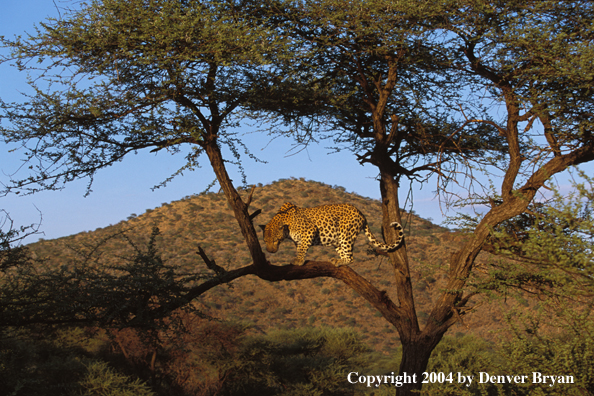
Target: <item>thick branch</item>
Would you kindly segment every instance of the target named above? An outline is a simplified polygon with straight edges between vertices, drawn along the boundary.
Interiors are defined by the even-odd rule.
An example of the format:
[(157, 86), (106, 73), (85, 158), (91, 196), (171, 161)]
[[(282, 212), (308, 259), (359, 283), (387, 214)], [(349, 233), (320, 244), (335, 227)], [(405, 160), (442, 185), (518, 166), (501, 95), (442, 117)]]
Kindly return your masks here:
[[(185, 297), (188, 302), (216, 286), (226, 283), (247, 275), (255, 275), (266, 281), (284, 281), (311, 279), (321, 277), (329, 277), (341, 280), (369, 302), (373, 306), (391, 323), (395, 325), (401, 320), (402, 310), (392, 302), (385, 292), (377, 289), (363, 277), (347, 266), (338, 267), (328, 262), (308, 261), (302, 266), (287, 265), (283, 266), (272, 265), (268, 263), (264, 266), (257, 266), (253, 264), (227, 272), (217, 277), (203, 283), (191, 289)], [(163, 315), (184, 305), (184, 301), (178, 301), (173, 305), (161, 308)]]
[(244, 203), (234, 186), (226, 170), (221, 152), (216, 141), (216, 137), (210, 136), (210, 139), (204, 144), (204, 148), (207, 154), (213, 169), (228, 201), (234, 212), (235, 217), (238, 223), (251, 255), (255, 266), (260, 266), (265, 265), (266, 259), (259, 242), (256, 231), (252, 223), (252, 219), (248, 211), (248, 205)]

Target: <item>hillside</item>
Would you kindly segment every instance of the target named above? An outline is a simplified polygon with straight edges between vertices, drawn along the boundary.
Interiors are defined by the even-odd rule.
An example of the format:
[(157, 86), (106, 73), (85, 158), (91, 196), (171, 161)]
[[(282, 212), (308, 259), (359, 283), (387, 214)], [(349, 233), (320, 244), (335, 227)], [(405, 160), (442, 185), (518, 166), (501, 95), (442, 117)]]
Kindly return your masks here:
[[(52, 264), (67, 265), (80, 258), (80, 253), (94, 249), (98, 244), (104, 262), (115, 262), (134, 253), (133, 245), (143, 249), (154, 225), (159, 227), (158, 247), (164, 259), (188, 269), (206, 268), (196, 251), (200, 245), (218, 265), (231, 269), (248, 264), (250, 260), (239, 229), (222, 193), (205, 193), (163, 205), (139, 215), (133, 214), (127, 220), (111, 226), (54, 240), (44, 240), (29, 246), (36, 256), (47, 258)], [(362, 334), (367, 343), (378, 350), (389, 351), (399, 344), (396, 332), (368, 303), (340, 281), (328, 278), (287, 282), (267, 282), (252, 276), (236, 280), (232, 285), (215, 288), (196, 301), (202, 311), (217, 318), (253, 323), (255, 329), (263, 331), (273, 328), (290, 328), (305, 326), (351, 327)], [(440, 289), (447, 269), (447, 259), (463, 236), (409, 213), (404, 219), (406, 241), (411, 257), (412, 282), (416, 293), (417, 312), (422, 321), (426, 318), (432, 303)], [(381, 208), (378, 201), (347, 192), (343, 188), (330, 186), (317, 182), (289, 179), (256, 188), (251, 206), (253, 210), (261, 208), (264, 212), (254, 220), (256, 224), (266, 224), (286, 200), (305, 207), (329, 203), (347, 202), (357, 206), (366, 216), (374, 233), (380, 237)], [(448, 334), (457, 335), (468, 332), (490, 339), (494, 336), (494, 331), (506, 330), (502, 310), (511, 308), (500, 301), (491, 303), (477, 300), (476, 304), (482, 304), (480, 310), (465, 317), (464, 322), (453, 327)], [(367, 255), (367, 239), (360, 234), (355, 247), (355, 263), (351, 266), (380, 289), (395, 295), (389, 262), (385, 258)], [(282, 243), (278, 253), (268, 256), (272, 263), (280, 265), (290, 262), (296, 251), (291, 241)], [(314, 247), (308, 253), (307, 259), (326, 260), (337, 254), (332, 248)], [(515, 300), (507, 304), (516, 305)]]

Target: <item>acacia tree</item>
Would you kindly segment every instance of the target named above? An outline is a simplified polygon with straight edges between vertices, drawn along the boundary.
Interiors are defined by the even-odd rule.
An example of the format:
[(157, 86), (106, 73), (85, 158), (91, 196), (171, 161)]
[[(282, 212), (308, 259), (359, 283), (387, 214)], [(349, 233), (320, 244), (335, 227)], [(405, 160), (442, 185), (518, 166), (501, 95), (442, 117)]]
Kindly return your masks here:
[[(285, 2), (277, 6), (276, 13), (291, 29), (292, 38), (302, 43), (301, 57), (281, 66), (285, 77), (267, 82), (272, 102), (260, 104), (262, 110), (277, 111), (282, 122), (301, 129), (300, 139), (312, 132), (311, 125), (331, 129), (336, 142), (353, 151), (361, 162), (368, 162), (378, 167), (382, 199), (384, 231), (389, 242), (395, 238), (388, 225), (401, 219), (398, 197), (401, 178), (421, 178), (428, 173), (438, 174), (440, 191), (448, 193), (447, 182), (459, 183), (476, 168), (497, 173), (502, 183), (495, 189), (475, 189), (465, 202), (489, 206), (475, 223), (464, 245), (450, 257), (447, 282), (439, 298), (435, 301), (425, 326), (421, 328), (415, 311), (406, 246), (389, 255), (394, 268), (396, 302), (386, 297), (381, 313), (398, 331), (404, 349), (399, 371), (419, 374), (424, 371), (432, 351), (447, 330), (472, 308), (469, 303), (477, 291), (467, 286), (475, 260), (484, 247), (494, 227), (529, 210), (529, 205), (550, 178), (569, 167), (594, 160), (594, 140), (592, 136), (592, 28), (590, 24), (593, 8), (590, 2), (462, 2), (456, 1), (416, 2), (352, 2), (348, 4), (330, 0), (314, 2)], [(398, 390), (402, 395), (422, 387), (419, 383), (406, 385)], [(282, 100), (288, 91), (290, 100)], [(492, 116), (497, 110), (502, 116)]]
[[(131, 1), (107, 0), (82, 3), (79, 9), (67, 11), (62, 18), (41, 24), (35, 35), (10, 39), (2, 38), (2, 45), (12, 52), (1, 61), (13, 62), (19, 69), (30, 73), (33, 92), (21, 103), (0, 102), (2, 124), (0, 128), (3, 142), (19, 144), (30, 173), (7, 183), (3, 193), (24, 191), (30, 193), (45, 189), (60, 189), (68, 182), (80, 178), (92, 178), (98, 170), (116, 163), (130, 153), (144, 149), (179, 153), (183, 144), (191, 146), (186, 165), (179, 171), (196, 168), (200, 154), (206, 155), (234, 211), (255, 262), (265, 263), (265, 257), (261, 250), (245, 204), (234, 187), (225, 167), (221, 146), (228, 145), (235, 154), (241, 142), (226, 130), (235, 111), (255, 95), (244, 72), (264, 65), (264, 53), (282, 51), (282, 41), (271, 31), (265, 29), (256, 16), (243, 14), (241, 2), (208, 1), (200, 2), (172, 1)], [(172, 305), (181, 306), (201, 292), (196, 292)], [(50, 319), (50, 323), (73, 319), (67, 317)], [(170, 308), (164, 308), (159, 314), (170, 312)], [(217, 281), (206, 285), (211, 287), (221, 282)]]
[[(189, 289), (180, 290), (181, 297), (166, 300), (143, 315), (164, 316), (215, 286), (251, 274), (270, 281), (303, 279), (324, 276), (338, 278), (370, 302), (398, 331), (404, 349), (400, 371), (420, 374), (426, 368), (429, 356), (446, 331), (465, 313), (474, 292), (464, 289), (475, 260), (494, 226), (525, 211), (537, 192), (551, 176), (573, 165), (594, 160), (594, 142), (591, 136), (590, 31), (585, 18), (570, 19), (572, 7), (582, 6), (580, 13), (590, 14), (592, 5), (569, 2), (430, 2), (420, 5), (413, 2), (274, 2), (264, 6), (248, 2), (145, 0), (106, 0), (87, 3), (59, 20), (42, 25), (36, 35), (26, 39), (3, 40), (3, 45), (13, 49), (11, 58), (21, 69), (35, 71), (32, 60), (43, 59), (41, 75), (51, 83), (47, 89), (33, 84), (34, 92), (24, 103), (0, 103), (3, 141), (22, 144), (25, 160), (36, 161), (30, 176), (13, 180), (5, 192), (61, 188), (66, 181), (92, 176), (100, 169), (120, 161), (126, 154), (142, 149), (178, 151), (184, 143), (192, 147), (186, 168), (194, 167), (200, 154), (206, 154), (239, 224), (254, 263), (231, 271), (222, 270), (200, 249), (200, 257), (217, 275)], [(310, 261), (299, 267), (270, 265), (262, 251), (248, 210), (251, 199), (243, 200), (227, 174), (221, 144), (240, 145), (225, 129), (235, 111), (242, 109), (281, 114), (281, 121), (294, 128), (300, 139), (315, 138), (311, 125), (335, 129), (337, 144), (348, 144), (361, 161), (378, 166), (386, 242), (396, 240), (388, 224), (401, 218), (398, 197), (401, 178), (419, 178), (435, 171), (444, 180), (455, 180), (463, 165), (497, 166), (504, 172), (500, 192), (482, 198), (493, 205), (477, 224), (464, 246), (451, 257), (448, 282), (422, 329), (417, 318), (406, 245), (390, 255), (397, 287), (394, 301), (351, 268)], [(490, 119), (484, 115), (474, 92), (487, 92), (488, 98), (503, 109), (503, 119)], [(398, 390), (404, 395), (422, 386), (419, 380)], [(537, 121), (543, 125), (543, 141), (534, 139)], [(84, 312), (75, 313), (84, 321)]]
[[(44, 189), (60, 189), (68, 182), (80, 178), (90, 178), (102, 168), (113, 165), (130, 153), (144, 149), (178, 152), (184, 143), (192, 147), (186, 168), (195, 168), (199, 156), (205, 153), (235, 215), (253, 260), (253, 264), (227, 272), (210, 260), (203, 250), (199, 249), (199, 255), (216, 276), (188, 289), (182, 287), (153, 296), (135, 293), (126, 296), (128, 310), (118, 309), (118, 322), (123, 326), (165, 316), (217, 285), (251, 274), (270, 281), (289, 280), (328, 276), (340, 279), (356, 290), (380, 311), (388, 313), (384, 295), (349, 267), (338, 268), (327, 262), (311, 262), (303, 267), (270, 265), (263, 253), (248, 210), (250, 198), (244, 201), (233, 184), (226, 170), (220, 145), (227, 144), (233, 149), (239, 143), (225, 129), (235, 111), (256, 102), (262, 93), (261, 87), (253, 81), (256, 69), (269, 73), (266, 63), (272, 53), (276, 60), (296, 43), (278, 34), (279, 25), (264, 23), (260, 5), (247, 2), (206, 1), (196, 2), (162, 0), (144, 1), (105, 0), (82, 3), (80, 9), (66, 12), (61, 19), (41, 24), (36, 34), (26, 38), (2, 39), (2, 45), (12, 50), (11, 55), (3, 58), (3, 62), (13, 61), (20, 69), (31, 73), (33, 93), (21, 103), (0, 102), (3, 142), (18, 144), (31, 173), (8, 183), (3, 193), (24, 191), (31, 193)], [(51, 323), (109, 323), (111, 310), (106, 306), (106, 317), (97, 317), (98, 310), (63, 311), (64, 305), (60, 293), (48, 293), (60, 274), (51, 273), (46, 284), (39, 283), (27, 289), (45, 301), (44, 309), (14, 312), (7, 308), (3, 313), (5, 326), (38, 322)], [(76, 272), (67, 274), (64, 291), (75, 291), (68, 280), (78, 278)], [(124, 297), (113, 295), (103, 297), (117, 304)], [(160, 301), (155, 306), (152, 296)]]
[[(218, 276), (183, 293), (183, 297), (163, 304), (148, 314), (155, 316), (165, 315), (215, 286), (252, 273), (271, 281), (331, 276), (345, 280), (380, 309), (384, 309), (383, 295), (349, 268), (337, 268), (326, 262), (314, 263), (301, 267), (269, 265), (261, 248), (248, 209), (250, 199), (244, 202), (227, 173), (220, 146), (239, 144), (225, 129), (234, 111), (258, 101), (262, 88), (253, 82), (255, 68), (266, 66), (267, 55), (274, 53), (276, 59), (294, 44), (284, 42), (275, 25), (263, 23), (259, 5), (246, 2), (125, 1), (106, 0), (83, 3), (80, 9), (66, 12), (61, 19), (42, 24), (35, 35), (26, 38), (2, 39), (3, 46), (12, 49), (11, 55), (3, 58), (3, 62), (13, 61), (20, 70), (31, 72), (33, 93), (22, 103), (0, 103), (3, 123), (1, 129), (3, 142), (19, 144), (31, 174), (8, 183), (3, 193), (24, 191), (30, 193), (45, 189), (58, 189), (76, 178), (91, 178), (98, 170), (116, 163), (129, 154), (141, 149), (179, 151), (182, 144), (192, 146), (186, 167), (193, 168), (200, 154), (206, 155), (233, 210), (253, 259), (253, 265), (226, 272), (208, 259), (206, 252), (199, 250), (199, 255)], [(86, 320), (84, 312), (77, 312), (78, 320), (68, 315), (47, 320), (46, 324)]]
[[(468, 122), (452, 115), (451, 102), (463, 104), (467, 113), (480, 111), (480, 107), (468, 105), (461, 95), (463, 78), (450, 72), (452, 61), (439, 41), (440, 34), (435, 28), (443, 10), (435, 5), (430, 10), (423, 4), (408, 3), (400, 5), (382, 2), (344, 4), (336, 1), (309, 2), (305, 8), (300, 2), (278, 4), (274, 15), (290, 27), (290, 33), (295, 41), (301, 43), (301, 56), (286, 63), (275, 63), (281, 70), (264, 83), (269, 101), (260, 101), (256, 110), (277, 111), (281, 121), (300, 131), (299, 139), (326, 129), (338, 145), (353, 151), (361, 163), (371, 163), (378, 168), (382, 203), (384, 236), (390, 244), (397, 236), (388, 224), (401, 221), (399, 190), (402, 179), (421, 180), (434, 172), (447, 179), (456, 179), (458, 168), (471, 161), (486, 165), (505, 150), (505, 143), (494, 128), (487, 124)], [(457, 295), (458, 301), (443, 303), (422, 330), (416, 312), (407, 248), (405, 244), (390, 255), (395, 283), (395, 302), (383, 292), (381, 305), (376, 307), (397, 330), (403, 349), (400, 372), (416, 373), (418, 380), (399, 389), (402, 394), (421, 387), (421, 375), (426, 369), (430, 354), (448, 328), (458, 319), (468, 298)]]

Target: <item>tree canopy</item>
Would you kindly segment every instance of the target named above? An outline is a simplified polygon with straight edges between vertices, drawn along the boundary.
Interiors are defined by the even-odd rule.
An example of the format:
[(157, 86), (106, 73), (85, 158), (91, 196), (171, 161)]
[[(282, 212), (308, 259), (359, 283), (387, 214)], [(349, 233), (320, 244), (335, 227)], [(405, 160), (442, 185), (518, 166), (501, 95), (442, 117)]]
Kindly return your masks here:
[(35, 93), (21, 103), (0, 103), (5, 121), (2, 127), (3, 140), (8, 143), (24, 143), (24, 155), (32, 173), (7, 185), (5, 192), (23, 190), (28, 192), (60, 188), (66, 183), (75, 179), (93, 176), (97, 170), (120, 161), (125, 155), (142, 149), (179, 151), (182, 144), (193, 145), (185, 168), (194, 169), (208, 139), (233, 146), (241, 143), (224, 129), (232, 123), (231, 114), (240, 106), (253, 99), (254, 91), (246, 79), (245, 72), (263, 66), (267, 52), (281, 52), (282, 38), (263, 26), (254, 16), (245, 14), (239, 3), (212, 2), (140, 1), (129, 2), (113, 1), (93, 1), (85, 3), (62, 19), (41, 23), (36, 34), (25, 38), (2, 39), (2, 45), (12, 49), (12, 54), (4, 58), (2, 62), (13, 61), (18, 68), (32, 74), (31, 84)]

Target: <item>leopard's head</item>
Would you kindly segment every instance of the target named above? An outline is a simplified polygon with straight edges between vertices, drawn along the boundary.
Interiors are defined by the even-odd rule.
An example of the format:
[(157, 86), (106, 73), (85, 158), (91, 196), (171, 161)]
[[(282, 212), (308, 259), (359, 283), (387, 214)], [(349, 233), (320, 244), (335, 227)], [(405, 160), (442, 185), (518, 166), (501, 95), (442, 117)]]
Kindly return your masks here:
[(289, 237), (289, 228), (287, 224), (287, 213), (292, 211), (297, 207), (290, 203), (285, 203), (277, 214), (272, 218), (268, 224), (264, 225), (260, 225), (260, 227), (263, 231), (264, 240), (266, 244), (266, 248), (268, 252), (273, 253), (277, 252), (280, 244), (284, 239)]
[(264, 240), (266, 244), (266, 248), (268, 252), (273, 253), (277, 252), (280, 244), (288, 235), (288, 225), (284, 224), (281, 218), (283, 215), (278, 213), (267, 225), (259, 225), (263, 231)]

